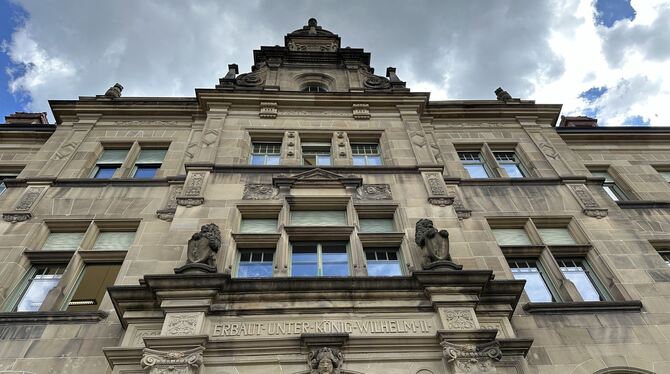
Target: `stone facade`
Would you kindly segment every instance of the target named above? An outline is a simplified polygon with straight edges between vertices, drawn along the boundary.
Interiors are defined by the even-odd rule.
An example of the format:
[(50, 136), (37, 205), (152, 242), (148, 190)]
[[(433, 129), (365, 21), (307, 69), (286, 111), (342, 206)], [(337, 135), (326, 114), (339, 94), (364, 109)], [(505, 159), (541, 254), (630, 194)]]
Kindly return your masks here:
[[(0, 305), (0, 373), (397, 373), (420, 374), (493, 372), (506, 373), (670, 373), (670, 269), (661, 255), (670, 249), (670, 188), (662, 173), (670, 170), (670, 129), (556, 127), (561, 107), (512, 98), (471, 101), (429, 101), (427, 93), (411, 92), (390, 67), (382, 77), (370, 67), (370, 55), (359, 48), (340, 48), (340, 38), (312, 21), (286, 36), (284, 45), (255, 50), (253, 71), (240, 75), (235, 64), (213, 89), (196, 89), (194, 98), (126, 98), (119, 94), (49, 102), (58, 125), (9, 123), (0, 127), (0, 155), (5, 171), (19, 174), (4, 181), (7, 188), (0, 196)], [(315, 243), (319, 274), (327, 274), (324, 243), (344, 243), (348, 276), (296, 278), (295, 243)], [(208, 223), (218, 226), (218, 245), (208, 271), (174, 272), (187, 263), (190, 238)], [(16, 311), (36, 270), (62, 264), (58, 279), (33, 311)], [(533, 301), (510, 266), (521, 260), (539, 264), (553, 301)], [(415, 240), (416, 223), (429, 218), (432, 230), (449, 232), (437, 245), (449, 256), (426, 256)], [(246, 278), (241, 269), (242, 254), (252, 250), (272, 256), (265, 278)], [(116, 266), (100, 287), (109, 290), (97, 299), (77, 296), (87, 285), (89, 268)], [(566, 276), (566, 260), (583, 264), (600, 299), (592, 301), (583, 291), (583, 280)], [(151, 178), (136, 178), (145, 150), (167, 150)], [(67, 251), (52, 244), (53, 233), (81, 233), (79, 244)], [(324, 211), (341, 213), (336, 224), (297, 220), (298, 211), (312, 215)], [(330, 148), (330, 165), (307, 165), (302, 161), (316, 148)], [(395, 254), (387, 259), (397, 276), (380, 277), (376, 251)], [(479, 164), (489, 178), (472, 178), (467, 168), (470, 160)], [(523, 233), (528, 242), (504, 242), (500, 233)], [(275, 230), (247, 231), (247, 223), (262, 224), (270, 219)], [(568, 233), (574, 242), (552, 242), (546, 234)], [(104, 165), (110, 150), (122, 150), (123, 158)], [(615, 202), (606, 192), (614, 183), (623, 195)], [(383, 222), (393, 229), (368, 231), (366, 224)], [(113, 163), (109, 178), (98, 172)], [(134, 231), (131, 241), (121, 248), (122, 239)], [(512, 177), (516, 166), (524, 177)]]

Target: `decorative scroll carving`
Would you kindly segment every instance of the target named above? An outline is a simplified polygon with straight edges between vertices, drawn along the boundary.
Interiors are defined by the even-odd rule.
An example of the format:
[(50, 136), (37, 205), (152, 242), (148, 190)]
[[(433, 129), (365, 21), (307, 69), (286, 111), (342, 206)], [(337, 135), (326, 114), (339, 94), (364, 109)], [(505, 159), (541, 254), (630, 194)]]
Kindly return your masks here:
[(28, 220), (32, 217), (31, 213), (25, 212), (13, 212), (11, 213), (3, 213), (2, 217), (4, 221), (8, 222), (13, 223), (23, 222)]
[(391, 89), (391, 82), (387, 78), (375, 75), (373, 73), (369, 68), (365, 67), (361, 67), (361, 73), (364, 79), (363, 86), (367, 89), (377, 89), (381, 90), (386, 89)]
[(172, 185), (169, 190), (167, 200), (164, 208), (157, 211), (156, 212), (158, 218), (169, 222), (173, 220), (176, 211), (177, 205), (177, 197), (182, 194), (183, 189), (183, 185)]
[(271, 184), (246, 184), (244, 188), (243, 199), (248, 200), (262, 200), (277, 199), (279, 190)]
[(392, 198), (390, 186), (387, 184), (364, 184), (356, 189), (356, 193), (354, 196), (355, 199), (366, 200), (391, 200)]
[(143, 356), (141, 360), (141, 366), (151, 374), (193, 374), (197, 373), (199, 368), (202, 364), (204, 347), (200, 346), (186, 351), (161, 351), (148, 348), (144, 348), (143, 352)]
[(585, 185), (581, 184), (568, 184), (568, 186), (581, 204), (583, 208), (583, 213), (588, 216), (598, 218), (605, 218), (608, 214), (608, 210), (605, 208), (601, 208), (588, 190)]
[(167, 328), (166, 333), (171, 336), (178, 335), (193, 335), (197, 333), (196, 329), (197, 325), (198, 317), (198, 313), (169, 313), (167, 316)]
[(353, 115), (354, 119), (363, 120), (365, 120), (370, 119), (371, 115), (370, 114), (369, 108), (369, 104), (354, 104), (352, 105)]
[(340, 374), (342, 365), (344, 360), (342, 353), (336, 348), (323, 347), (316, 350), (311, 351), (308, 356), (308, 364), (311, 370), (309, 374)]
[(239, 75), (237, 77), (235, 80), (235, 84), (239, 86), (246, 87), (256, 87), (264, 85), (265, 81), (265, 77), (267, 68), (263, 64), (263, 66), (250, 73), (247, 73)]
[(278, 110), (277, 109), (278, 105), (277, 102), (261, 102), (260, 105), (260, 109), (259, 114), (260, 118), (268, 118), (273, 119), (277, 117)]
[(466, 309), (448, 309), (445, 314), (447, 329), (454, 330), (462, 330), (475, 329), (476, 325), (471, 312)]
[(332, 41), (324, 41), (319, 39), (315, 40), (310, 40), (302, 39), (299, 43), (292, 40), (288, 42), (288, 46), (289, 50), (293, 51), (328, 52), (336, 52), (339, 47), (338, 42), (334, 40)]
[(207, 174), (204, 170), (200, 172), (194, 172), (190, 174), (184, 187), (182, 196), (178, 196), (176, 200), (178, 205), (190, 207), (200, 205), (204, 202), (201, 191)]
[(34, 204), (42, 193), (47, 187), (45, 186), (29, 186), (19, 200), (16, 206), (15, 205), (15, 210), (20, 211), (25, 211), (29, 210)]
[(480, 345), (468, 344), (456, 344), (445, 341), (441, 343), (443, 348), (443, 352), (448, 362), (453, 362), (457, 373), (488, 372), (496, 371), (492, 361), (498, 361), (502, 358), (502, 354), (499, 343), (496, 341)]
[(429, 219), (421, 219), (416, 223), (415, 230), (415, 242), (422, 250), (423, 259), (422, 264), (424, 269), (428, 270), (437, 268), (446, 267), (452, 269), (459, 269), (459, 265), (454, 264), (450, 261), (449, 246), (449, 233), (445, 230), (437, 230), (434, 226), (433, 221)]

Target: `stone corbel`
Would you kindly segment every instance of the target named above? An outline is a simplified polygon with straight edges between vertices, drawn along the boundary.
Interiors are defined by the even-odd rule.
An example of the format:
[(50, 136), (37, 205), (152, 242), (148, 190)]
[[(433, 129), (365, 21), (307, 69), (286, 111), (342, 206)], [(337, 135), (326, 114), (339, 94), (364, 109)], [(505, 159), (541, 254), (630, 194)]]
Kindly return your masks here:
[(428, 202), (433, 205), (445, 207), (453, 204), (455, 196), (449, 196), (441, 171), (422, 170), (421, 172), (428, 195)]
[(354, 119), (359, 120), (369, 120), (371, 116), (370, 113), (369, 108), (369, 104), (358, 103), (352, 105), (353, 115)]
[(147, 348), (143, 348), (143, 356), (141, 360), (141, 365), (143, 369), (147, 370), (149, 374), (175, 373), (186, 374), (193, 374), (198, 373), (203, 361), (203, 355), (204, 347), (198, 345), (198, 347), (182, 351), (165, 351)]
[(446, 185), (446, 190), (448, 195), (454, 197), (453, 206), (457, 215), (458, 219), (466, 219), (471, 217), (471, 210), (464, 206), (462, 196), (459, 194), (457, 185)]
[(273, 119), (277, 117), (278, 107), (278, 106), (277, 102), (262, 102), (260, 103), (260, 107), (259, 114), (260, 118), (266, 118)]
[(176, 197), (176, 203), (182, 206), (191, 207), (200, 205), (204, 203), (204, 189), (209, 172), (208, 170), (195, 170), (190, 172), (189, 170), (181, 195)]
[(183, 184), (171, 184), (169, 188), (167, 200), (165, 203), (165, 207), (156, 211), (157, 218), (164, 220), (169, 222), (172, 221), (176, 212), (177, 204), (177, 197), (182, 194), (183, 188)]
[(31, 212), (48, 188), (48, 185), (29, 185), (18, 200), (12, 212), (3, 213), (3, 220), (9, 222), (14, 223), (26, 221), (32, 217)]
[(585, 184), (567, 184), (568, 188), (575, 197), (579, 203), (582, 208), (582, 212), (586, 215), (591, 217), (600, 218), (605, 218), (608, 214), (608, 208), (601, 208), (589, 191)]
[(493, 341), (481, 344), (459, 344), (446, 341), (442, 341), (441, 345), (443, 349), (443, 353), (448, 363), (453, 363), (455, 373), (467, 373), (496, 372), (494, 362), (500, 361), (502, 357), (502, 353), (499, 342)]

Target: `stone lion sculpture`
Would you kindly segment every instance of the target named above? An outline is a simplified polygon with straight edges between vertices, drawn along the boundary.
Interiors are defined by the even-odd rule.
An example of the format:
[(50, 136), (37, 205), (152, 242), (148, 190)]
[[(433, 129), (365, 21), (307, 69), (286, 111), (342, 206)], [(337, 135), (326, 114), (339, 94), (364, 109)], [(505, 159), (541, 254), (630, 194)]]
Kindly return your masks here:
[(435, 228), (432, 220), (428, 219), (421, 219), (416, 223), (415, 232), (415, 241), (418, 246), (421, 247), (423, 254), (423, 263), (424, 267), (429, 264), (438, 261), (450, 261), (449, 248), (449, 234), (447, 230), (439, 230)]
[(221, 245), (221, 234), (219, 228), (216, 224), (211, 223), (202, 226), (199, 232), (193, 234), (188, 243), (187, 264), (204, 264), (215, 268), (215, 255), (218, 251)]
[(338, 349), (334, 348), (323, 347), (310, 353), (308, 357), (309, 363), (311, 369), (310, 374), (340, 374), (340, 370), (343, 362), (343, 355)]

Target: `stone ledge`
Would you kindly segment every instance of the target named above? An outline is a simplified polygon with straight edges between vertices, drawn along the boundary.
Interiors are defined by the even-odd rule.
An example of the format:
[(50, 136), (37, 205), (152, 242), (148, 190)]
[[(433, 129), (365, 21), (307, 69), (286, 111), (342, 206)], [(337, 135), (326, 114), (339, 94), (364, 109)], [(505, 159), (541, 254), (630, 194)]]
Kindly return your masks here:
[(616, 201), (617, 205), (622, 209), (666, 209), (670, 208), (670, 201), (657, 201), (635, 200), (628, 200), (626, 201)]
[(29, 323), (96, 323), (104, 319), (108, 316), (108, 313), (101, 311), (90, 312), (44, 311), (40, 311), (36, 312), (6, 312), (0, 313), (0, 324)]
[(642, 302), (638, 300), (627, 300), (625, 301), (591, 301), (569, 302), (530, 302), (524, 305), (523, 309), (529, 313), (560, 314), (565, 313), (578, 313), (607, 312), (640, 311), (642, 307)]

